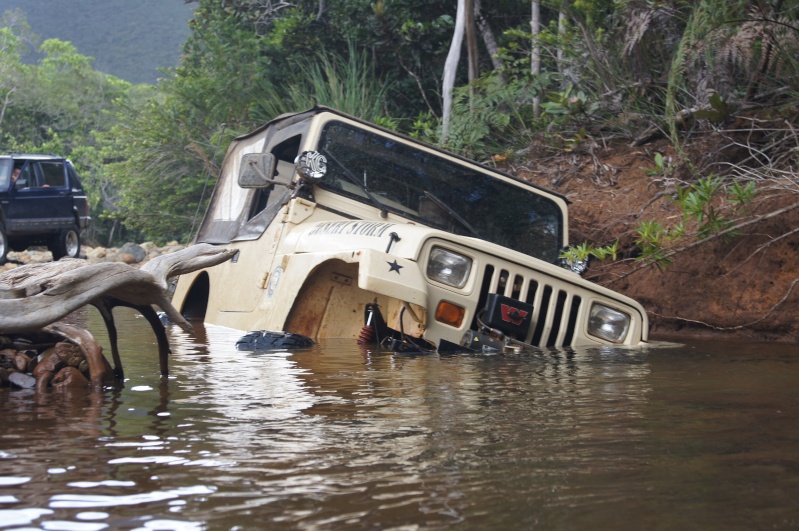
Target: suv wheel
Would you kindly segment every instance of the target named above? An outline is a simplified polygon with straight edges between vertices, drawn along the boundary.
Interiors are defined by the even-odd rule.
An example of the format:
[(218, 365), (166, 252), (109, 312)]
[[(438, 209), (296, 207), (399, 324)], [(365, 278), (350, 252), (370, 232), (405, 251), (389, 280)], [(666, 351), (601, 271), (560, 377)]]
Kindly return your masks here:
[(53, 239), (48, 247), (53, 256), (53, 260), (58, 260), (63, 257), (78, 258), (80, 253), (80, 238), (78, 230), (75, 226), (71, 228), (59, 231)]
[(4, 224), (0, 221), (0, 266), (6, 262), (6, 258), (8, 251), (8, 241), (6, 236)]

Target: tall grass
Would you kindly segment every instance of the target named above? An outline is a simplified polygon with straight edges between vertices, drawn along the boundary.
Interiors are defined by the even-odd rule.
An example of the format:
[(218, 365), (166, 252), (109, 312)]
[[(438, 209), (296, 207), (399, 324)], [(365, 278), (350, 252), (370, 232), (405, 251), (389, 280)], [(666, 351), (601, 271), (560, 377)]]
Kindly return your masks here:
[(265, 77), (256, 86), (253, 96), (252, 118), (264, 122), (284, 113), (301, 111), (317, 105), (327, 106), (371, 122), (393, 128), (397, 125), (386, 113), (386, 104), (393, 86), (393, 82), (380, 79), (376, 76), (373, 64), (365, 52), (359, 52), (351, 42), (346, 56), (330, 52), (320, 52), (316, 57), (299, 59), (283, 69), (292, 74), (287, 84), (277, 83)]

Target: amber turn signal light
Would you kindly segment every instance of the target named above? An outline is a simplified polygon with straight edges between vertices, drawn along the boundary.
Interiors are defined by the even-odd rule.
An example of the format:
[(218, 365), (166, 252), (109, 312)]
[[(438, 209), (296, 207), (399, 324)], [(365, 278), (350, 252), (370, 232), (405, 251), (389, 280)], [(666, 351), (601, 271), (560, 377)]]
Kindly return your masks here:
[(446, 301), (440, 301), (437, 307), (435, 314), (436, 321), (458, 328), (461, 326), (465, 313), (465, 308), (456, 305)]

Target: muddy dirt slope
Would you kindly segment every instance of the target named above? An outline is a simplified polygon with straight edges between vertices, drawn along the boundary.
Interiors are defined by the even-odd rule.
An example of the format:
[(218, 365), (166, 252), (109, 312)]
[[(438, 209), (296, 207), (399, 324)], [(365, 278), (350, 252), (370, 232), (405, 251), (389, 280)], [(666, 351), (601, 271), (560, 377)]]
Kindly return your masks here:
[[(677, 164), (678, 156), (667, 141), (652, 142), (642, 147), (631, 147), (628, 140), (591, 145), (569, 153), (534, 148), (523, 157), (504, 164), (505, 171), (565, 195), (570, 201), (570, 241), (574, 243), (589, 242), (599, 246), (619, 240), (621, 253), (617, 261), (593, 262), (586, 278), (631, 296), (643, 304), (649, 314), (653, 337), (706, 336), (752, 340), (799, 342), (799, 253), (799, 231), (799, 208), (791, 210), (792, 205), (799, 203), (799, 197), (789, 191), (763, 189), (743, 215), (736, 218), (738, 223), (781, 211), (785, 212), (741, 228), (740, 234), (728, 240), (718, 238), (696, 245), (697, 236), (671, 243), (672, 248), (687, 248), (673, 256), (673, 263), (664, 270), (641, 261), (636, 231), (642, 221), (656, 219), (666, 226), (679, 222), (684, 215), (673, 197), (677, 187), (696, 181), (697, 169), (720, 148), (711, 141), (699, 142), (685, 150), (689, 163)], [(664, 171), (656, 171), (655, 153), (664, 155)]]

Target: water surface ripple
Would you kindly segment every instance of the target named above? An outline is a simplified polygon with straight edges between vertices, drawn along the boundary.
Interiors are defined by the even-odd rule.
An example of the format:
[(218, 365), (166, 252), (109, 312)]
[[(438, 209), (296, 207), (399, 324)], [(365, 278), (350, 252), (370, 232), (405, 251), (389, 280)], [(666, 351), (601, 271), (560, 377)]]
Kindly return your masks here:
[[(413, 356), (363, 350), (349, 342), (332, 341), (302, 352), (247, 353), (234, 350), (239, 331), (199, 325), (193, 334), (170, 328), (173, 351), (168, 380), (159, 377), (155, 341), (145, 321), (132, 312), (120, 311), (118, 317), (127, 379), (123, 387), (101, 393), (0, 390), (0, 529), (83, 531), (110, 529), (165, 530), (326, 529), (750, 529), (799, 527), (799, 405), (797, 394), (799, 348), (793, 346), (697, 342), (637, 350), (602, 348), (507, 356), (442, 355)], [(88, 314), (89, 327), (102, 342), (107, 341), (98, 315)]]

